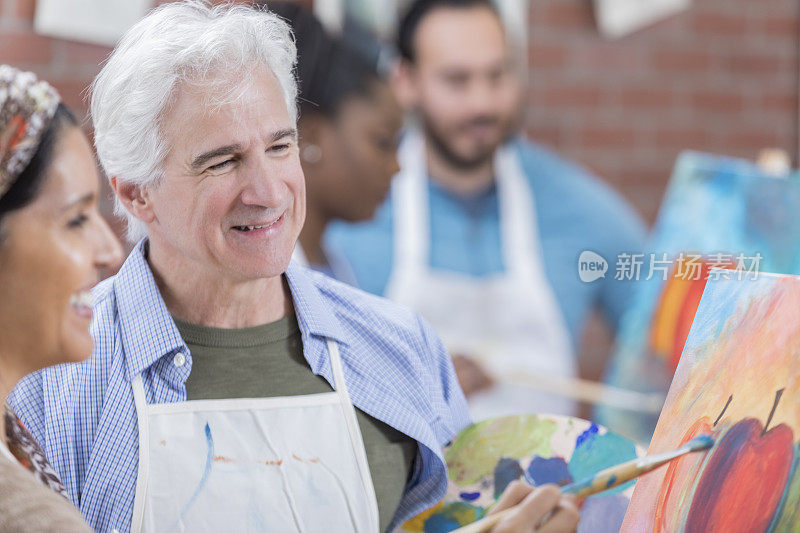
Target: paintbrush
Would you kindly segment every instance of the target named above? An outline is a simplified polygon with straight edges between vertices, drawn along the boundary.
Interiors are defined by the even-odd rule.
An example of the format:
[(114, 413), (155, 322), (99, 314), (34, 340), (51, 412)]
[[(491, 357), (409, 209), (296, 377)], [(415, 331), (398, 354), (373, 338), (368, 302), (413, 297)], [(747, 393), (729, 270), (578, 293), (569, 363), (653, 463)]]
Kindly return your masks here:
[[(688, 453), (706, 450), (713, 446), (714, 440), (709, 436), (701, 434), (675, 450), (643, 457), (619, 464), (601, 471), (594, 475), (562, 487), (562, 493), (569, 494), (582, 498), (604, 491), (636, 478)], [(453, 533), (483, 533), (489, 531), (500, 521), (517, 508), (513, 507), (500, 512), (453, 531)]]

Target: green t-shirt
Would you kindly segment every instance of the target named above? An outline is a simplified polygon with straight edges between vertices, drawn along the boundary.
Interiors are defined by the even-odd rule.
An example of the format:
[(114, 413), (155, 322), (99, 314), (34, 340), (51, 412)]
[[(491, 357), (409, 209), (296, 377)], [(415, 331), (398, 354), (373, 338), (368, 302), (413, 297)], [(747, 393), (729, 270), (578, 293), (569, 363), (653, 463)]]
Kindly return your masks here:
[[(188, 400), (277, 397), (332, 392), (332, 388), (324, 378), (313, 373), (304, 356), (301, 335), (294, 313), (285, 318), (262, 326), (240, 329), (224, 329), (203, 327), (174, 319), (179, 332), (189, 348), (193, 360), (191, 372), (185, 384)], [(416, 441), (356, 408), (356, 413), (377, 498), (381, 531), (385, 531), (395, 514), (411, 472), (417, 449)]]

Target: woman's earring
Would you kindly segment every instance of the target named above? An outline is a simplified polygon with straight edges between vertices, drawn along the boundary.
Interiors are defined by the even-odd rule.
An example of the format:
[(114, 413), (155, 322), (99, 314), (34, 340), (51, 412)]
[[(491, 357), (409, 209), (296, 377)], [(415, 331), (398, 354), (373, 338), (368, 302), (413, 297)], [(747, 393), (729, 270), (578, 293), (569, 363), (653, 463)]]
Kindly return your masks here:
[(311, 164), (317, 163), (321, 160), (322, 156), (322, 151), (320, 147), (314, 144), (309, 144), (302, 149), (301, 156), (304, 162)]

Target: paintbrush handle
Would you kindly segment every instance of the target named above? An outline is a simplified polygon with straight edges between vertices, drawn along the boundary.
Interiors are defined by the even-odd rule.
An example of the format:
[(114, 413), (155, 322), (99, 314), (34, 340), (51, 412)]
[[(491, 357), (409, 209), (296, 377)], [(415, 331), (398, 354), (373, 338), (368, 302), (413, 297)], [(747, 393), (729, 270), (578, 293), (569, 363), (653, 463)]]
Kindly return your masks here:
[(599, 472), (593, 476), (562, 487), (562, 492), (575, 495), (579, 498), (583, 498), (614, 487), (627, 482), (666, 463), (668, 459), (660, 461), (643, 463), (642, 459), (635, 459), (628, 462), (613, 466)]
[[(639, 458), (631, 461), (614, 466), (600, 472), (589, 478), (562, 487), (562, 492), (575, 495), (579, 498), (583, 498), (626, 482), (666, 462), (666, 460), (657, 464), (648, 464), (643, 467)], [(514, 506), (457, 529), (451, 533), (483, 533), (488, 532), (502, 520), (514, 511), (519, 506)]]
[[(603, 470), (592, 476), (565, 486), (561, 488), (562, 493), (575, 495), (579, 498), (584, 498), (622, 484), (659, 467), (672, 460), (692, 452), (708, 449), (713, 445), (713, 440), (707, 436), (699, 436), (676, 450), (634, 459)], [(482, 519), (453, 531), (453, 533), (481, 533), (489, 531), (500, 521), (516, 509), (518, 505)]]
[(575, 495), (580, 499), (612, 488), (636, 478), (661, 466), (670, 461), (693, 451), (689, 445), (685, 445), (676, 450), (634, 459), (605, 469), (594, 475), (562, 487), (562, 492)]
[[(603, 470), (593, 476), (565, 486), (561, 489), (563, 493), (572, 494), (580, 498), (584, 498), (611, 488), (631, 480), (689, 452), (689, 450), (680, 449), (676, 451), (660, 455), (634, 459)], [(482, 533), (490, 531), (493, 527), (518, 507), (514, 506), (455, 530), (451, 533)]]

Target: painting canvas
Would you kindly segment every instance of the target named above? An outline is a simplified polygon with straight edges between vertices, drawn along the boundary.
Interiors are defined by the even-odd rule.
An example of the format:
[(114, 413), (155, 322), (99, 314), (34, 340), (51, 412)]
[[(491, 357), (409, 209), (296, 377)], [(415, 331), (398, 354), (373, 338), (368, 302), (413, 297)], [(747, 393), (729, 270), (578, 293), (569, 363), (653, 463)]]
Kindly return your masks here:
[[(800, 172), (781, 178), (770, 177), (750, 161), (686, 151), (678, 159), (649, 242), (631, 305), (622, 318), (606, 381), (611, 385), (643, 393), (666, 394), (706, 284), (716, 278), (749, 278), (751, 273), (768, 272), (800, 275)], [(659, 414), (609, 408), (599, 408), (595, 419), (610, 429), (642, 443), (649, 443)], [(716, 267), (740, 268), (745, 275), (735, 275), (722, 271)]]
[(800, 320), (800, 277), (763, 274), (756, 280), (712, 280), (708, 282), (648, 452), (655, 453), (675, 448), (700, 434), (710, 434), (716, 441), (710, 452), (689, 455), (641, 478), (636, 487), (622, 528), (622, 532), (763, 532), (786, 533), (800, 531)]
[[(482, 421), (463, 430), (443, 452), (448, 466), (449, 484), (444, 500), (431, 509), (406, 522), (401, 530), (410, 533), (442, 533), (452, 531), (482, 518), (511, 481), (522, 479), (535, 486), (550, 483), (562, 485), (593, 475), (606, 468), (634, 458), (643, 453), (633, 442), (585, 420), (564, 416), (518, 415)], [(614, 533), (618, 532), (633, 489), (631, 482), (601, 494), (589, 497), (582, 503), (580, 532)]]

